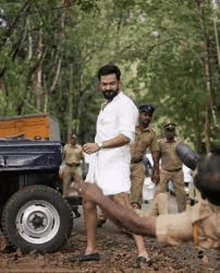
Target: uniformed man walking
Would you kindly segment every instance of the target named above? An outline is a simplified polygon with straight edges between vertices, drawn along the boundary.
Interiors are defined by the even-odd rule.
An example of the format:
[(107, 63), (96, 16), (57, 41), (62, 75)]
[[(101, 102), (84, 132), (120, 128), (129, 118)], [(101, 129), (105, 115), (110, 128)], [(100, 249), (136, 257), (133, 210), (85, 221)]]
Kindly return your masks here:
[(141, 208), (143, 199), (143, 187), (145, 176), (145, 167), (143, 162), (143, 158), (148, 148), (150, 149), (154, 163), (151, 177), (153, 181), (157, 184), (159, 181), (159, 161), (157, 156), (159, 149), (157, 141), (156, 134), (154, 130), (150, 125), (152, 120), (155, 109), (152, 105), (143, 105), (139, 107), (139, 123), (136, 127), (135, 136), (135, 140), (133, 144), (131, 144), (131, 169), (130, 167), (131, 174), (130, 179), (131, 177), (131, 188), (130, 192), (131, 196), (131, 203), (134, 208)]
[(82, 176), (81, 167), (81, 163), (84, 159), (84, 157), (81, 145), (77, 144), (76, 143), (77, 138), (75, 134), (71, 134), (70, 137), (69, 144), (64, 145), (63, 157), (65, 164), (62, 174), (63, 176), (63, 195), (64, 197), (68, 197), (73, 196), (74, 192), (73, 188), (71, 188), (71, 184), (73, 181), (73, 173), (76, 172), (81, 178)]
[(176, 134), (175, 129), (176, 125), (173, 123), (167, 123), (164, 127), (165, 135), (165, 139), (160, 140), (158, 141), (159, 149), (158, 158), (161, 159), (160, 181), (157, 187), (157, 193), (162, 192), (167, 192), (167, 185), (169, 181), (173, 182), (175, 189), (178, 211), (183, 212), (186, 208), (186, 194), (184, 188), (184, 183), (182, 166), (183, 164), (177, 154), (175, 150), (177, 144), (178, 144), (184, 141), (180, 140), (175, 139)]

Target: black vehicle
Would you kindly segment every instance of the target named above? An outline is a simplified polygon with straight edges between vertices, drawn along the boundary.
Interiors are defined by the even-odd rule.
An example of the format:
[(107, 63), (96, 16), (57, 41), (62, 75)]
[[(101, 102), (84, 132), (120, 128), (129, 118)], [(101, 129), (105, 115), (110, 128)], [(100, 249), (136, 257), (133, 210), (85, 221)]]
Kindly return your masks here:
[(73, 212), (72, 207), (81, 203), (80, 197), (70, 200), (65, 199), (62, 195), (62, 185), (59, 180), (59, 169), (62, 159), (62, 147), (60, 141), (38, 140), (14, 140), (10, 139), (8, 140), (0, 140), (0, 197), (1, 229), (8, 240), (15, 249), (18, 248), (25, 252), (36, 250), (40, 252), (52, 252), (63, 246), (70, 236), (73, 228)]

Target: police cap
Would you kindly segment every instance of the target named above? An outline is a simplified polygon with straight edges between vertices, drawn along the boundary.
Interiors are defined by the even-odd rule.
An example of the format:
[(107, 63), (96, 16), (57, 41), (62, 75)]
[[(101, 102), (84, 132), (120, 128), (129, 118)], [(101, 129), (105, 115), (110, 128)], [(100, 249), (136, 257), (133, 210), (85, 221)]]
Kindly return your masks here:
[(70, 138), (76, 140), (77, 138), (78, 137), (74, 134), (70, 134)]
[(176, 126), (176, 124), (169, 122), (170, 123), (166, 123), (164, 126), (164, 130), (169, 130), (174, 131)]
[(141, 105), (139, 108), (139, 113), (144, 113), (142, 112), (149, 114), (149, 115), (153, 115), (153, 114), (155, 110), (155, 108), (153, 106), (149, 105)]

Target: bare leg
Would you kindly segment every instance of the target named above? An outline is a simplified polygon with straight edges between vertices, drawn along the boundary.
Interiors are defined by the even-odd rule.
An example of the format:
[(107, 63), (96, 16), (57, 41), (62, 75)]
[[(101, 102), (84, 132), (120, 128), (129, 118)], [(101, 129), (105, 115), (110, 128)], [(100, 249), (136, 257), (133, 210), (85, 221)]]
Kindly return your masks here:
[(138, 257), (142, 257), (146, 258), (146, 261), (149, 261), (149, 256), (146, 249), (145, 244), (144, 237), (141, 237), (143, 236), (133, 234), (133, 236), (137, 249), (138, 253)]
[(84, 219), (87, 231), (87, 246), (85, 254), (89, 254), (96, 253), (98, 252), (97, 245), (96, 235), (97, 231), (96, 224), (97, 226), (97, 209), (95, 203), (94, 203), (87, 201), (83, 201)]
[[(150, 260), (145, 246), (145, 242), (143, 237), (142, 236), (133, 234), (133, 236), (135, 243), (137, 247), (138, 255), (138, 257), (142, 257), (146, 259), (146, 261)], [(117, 203), (118, 203), (125, 207), (132, 209), (132, 206), (130, 204), (129, 194), (123, 193), (121, 193), (114, 196), (113, 195), (113, 200)]]

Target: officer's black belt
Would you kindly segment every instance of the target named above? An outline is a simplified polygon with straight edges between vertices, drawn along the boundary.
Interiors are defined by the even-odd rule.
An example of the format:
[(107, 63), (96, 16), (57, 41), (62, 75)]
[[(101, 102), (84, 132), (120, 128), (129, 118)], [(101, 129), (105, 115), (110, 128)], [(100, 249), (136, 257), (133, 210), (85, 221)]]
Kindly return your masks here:
[(74, 167), (79, 167), (80, 165), (80, 163), (74, 163), (72, 164), (66, 163), (67, 166)]
[(139, 163), (143, 161), (143, 158), (139, 158), (141, 159), (132, 159), (131, 162), (133, 164)]
[(164, 169), (165, 171), (174, 172), (182, 170), (182, 167), (179, 167), (181, 168), (170, 170)]

